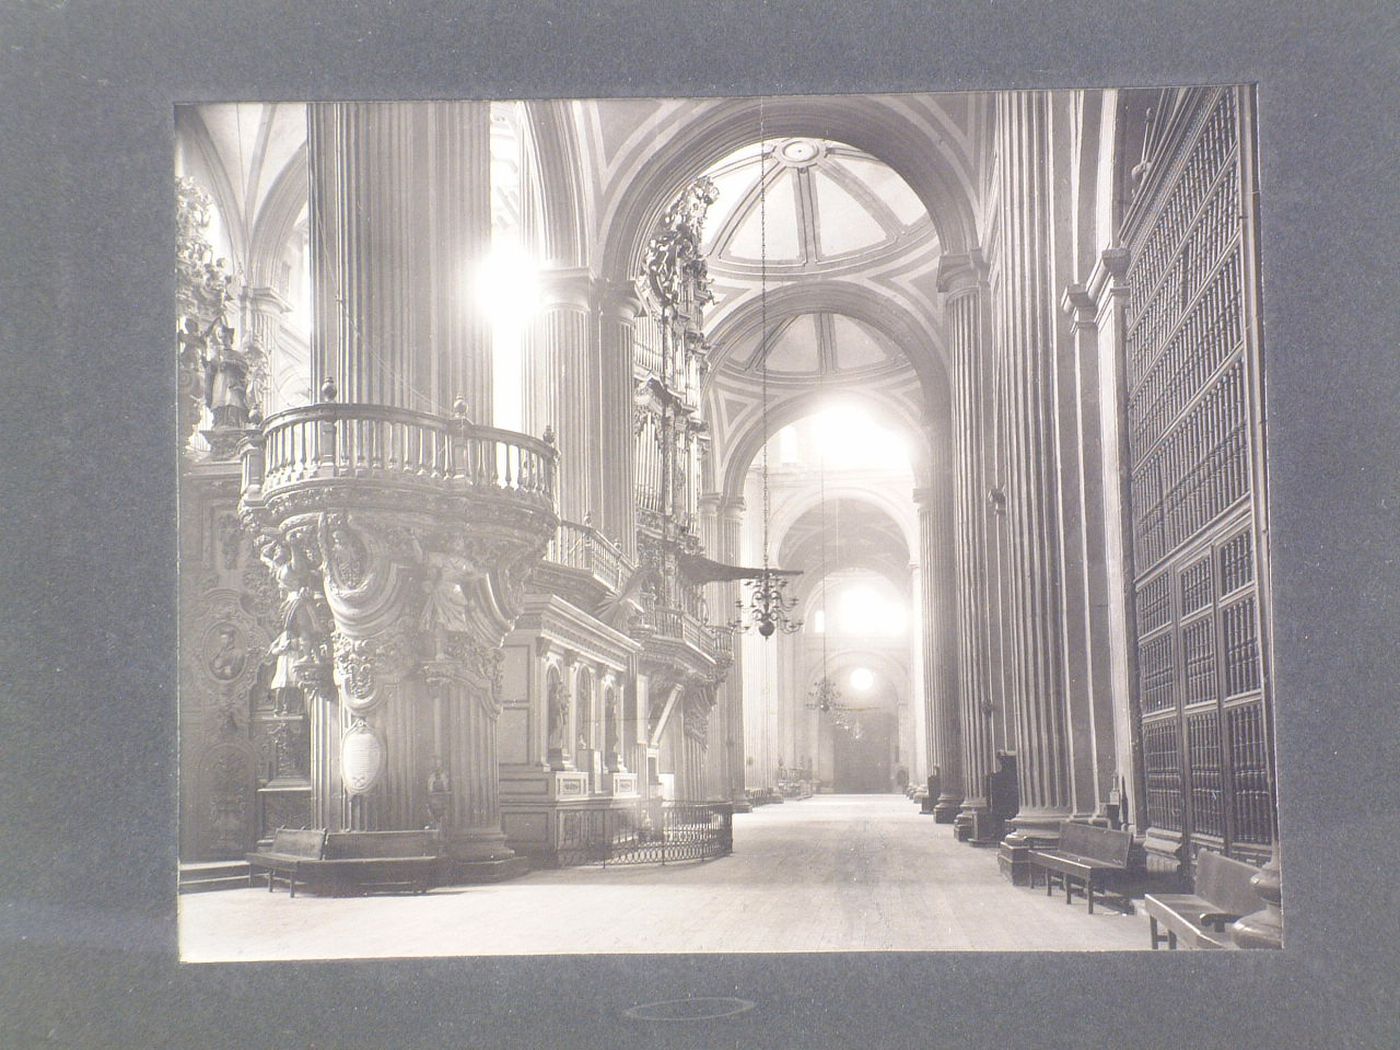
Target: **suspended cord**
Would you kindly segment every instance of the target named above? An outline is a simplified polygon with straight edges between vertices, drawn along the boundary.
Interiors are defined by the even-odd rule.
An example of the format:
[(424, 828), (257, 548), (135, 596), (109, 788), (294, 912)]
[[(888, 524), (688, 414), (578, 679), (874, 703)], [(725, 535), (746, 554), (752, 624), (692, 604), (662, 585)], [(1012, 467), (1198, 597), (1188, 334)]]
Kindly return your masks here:
[(769, 488), (768, 377), (767, 357), (769, 351), (767, 317), (766, 186), (766, 161), (767, 147), (765, 130), (763, 97), (758, 101), (758, 117), (760, 144), (759, 167), (760, 251), (760, 334), (762, 459), (761, 464), (762, 496), (762, 567), (764, 571), (763, 586), (768, 587), (769, 551), (770, 492)]

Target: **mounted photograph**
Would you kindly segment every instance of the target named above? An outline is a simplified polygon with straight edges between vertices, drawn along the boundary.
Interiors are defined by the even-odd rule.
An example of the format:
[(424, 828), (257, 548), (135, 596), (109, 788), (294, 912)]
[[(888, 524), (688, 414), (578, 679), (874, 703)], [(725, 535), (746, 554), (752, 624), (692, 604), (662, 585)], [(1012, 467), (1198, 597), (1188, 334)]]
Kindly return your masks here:
[(174, 111), (175, 323), (179, 417), (179, 946), (185, 962), (569, 954), (1280, 949), (1283, 938), (1271, 658), (1269, 515), (1254, 88), (1227, 86), (806, 96), (178, 104)]

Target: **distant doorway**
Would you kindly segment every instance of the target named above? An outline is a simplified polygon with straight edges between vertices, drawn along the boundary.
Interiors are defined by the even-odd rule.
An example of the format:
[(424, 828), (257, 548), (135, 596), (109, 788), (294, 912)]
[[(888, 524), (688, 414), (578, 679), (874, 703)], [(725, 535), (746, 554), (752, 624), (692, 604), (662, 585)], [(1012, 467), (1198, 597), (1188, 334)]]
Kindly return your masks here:
[(837, 793), (884, 793), (892, 790), (892, 756), (894, 741), (894, 720), (889, 714), (881, 712), (865, 712), (853, 717), (850, 728), (833, 727), (833, 790)]

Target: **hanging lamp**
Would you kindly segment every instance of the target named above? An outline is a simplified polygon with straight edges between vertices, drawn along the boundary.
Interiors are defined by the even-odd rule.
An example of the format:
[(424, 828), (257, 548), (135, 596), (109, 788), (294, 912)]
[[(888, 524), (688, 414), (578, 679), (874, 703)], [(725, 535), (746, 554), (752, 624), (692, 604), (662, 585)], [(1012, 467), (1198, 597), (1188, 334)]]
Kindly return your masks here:
[(771, 505), (769, 471), (769, 406), (767, 356), (768, 348), (767, 299), (767, 248), (766, 195), (768, 146), (766, 139), (762, 98), (758, 103), (759, 135), (760, 284), (760, 314), (759, 361), (761, 385), (762, 435), (761, 458), (762, 517), (762, 559), (760, 572), (745, 583), (749, 595), (735, 602), (739, 613), (730, 626), (738, 632), (756, 628), (759, 635), (766, 639), (779, 632), (791, 635), (802, 627), (802, 621), (791, 616), (798, 600), (787, 592), (787, 576), (773, 568), (770, 561), (770, 527)]

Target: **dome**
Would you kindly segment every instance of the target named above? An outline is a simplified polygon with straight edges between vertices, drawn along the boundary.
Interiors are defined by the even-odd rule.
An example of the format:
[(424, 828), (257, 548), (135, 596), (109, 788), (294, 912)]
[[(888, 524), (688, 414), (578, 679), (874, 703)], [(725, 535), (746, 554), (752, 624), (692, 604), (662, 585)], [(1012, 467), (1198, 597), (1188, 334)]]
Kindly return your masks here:
[(758, 331), (754, 330), (735, 340), (727, 357), (731, 369), (757, 371), (762, 364), (772, 376), (809, 376), (835, 373), (871, 374), (905, 366), (904, 356), (887, 336), (861, 321), (843, 314), (828, 312), (811, 312), (788, 317), (771, 324), (765, 348), (760, 351)]
[[(766, 253), (769, 272), (807, 272), (830, 269), (900, 251), (933, 238), (933, 226), (920, 199), (898, 173), (874, 157), (851, 146), (823, 139), (791, 138), (744, 146), (707, 170), (719, 193), (705, 223), (704, 246), (712, 270), (740, 273), (757, 272)], [(764, 171), (766, 203), (760, 204), (759, 172)]]

